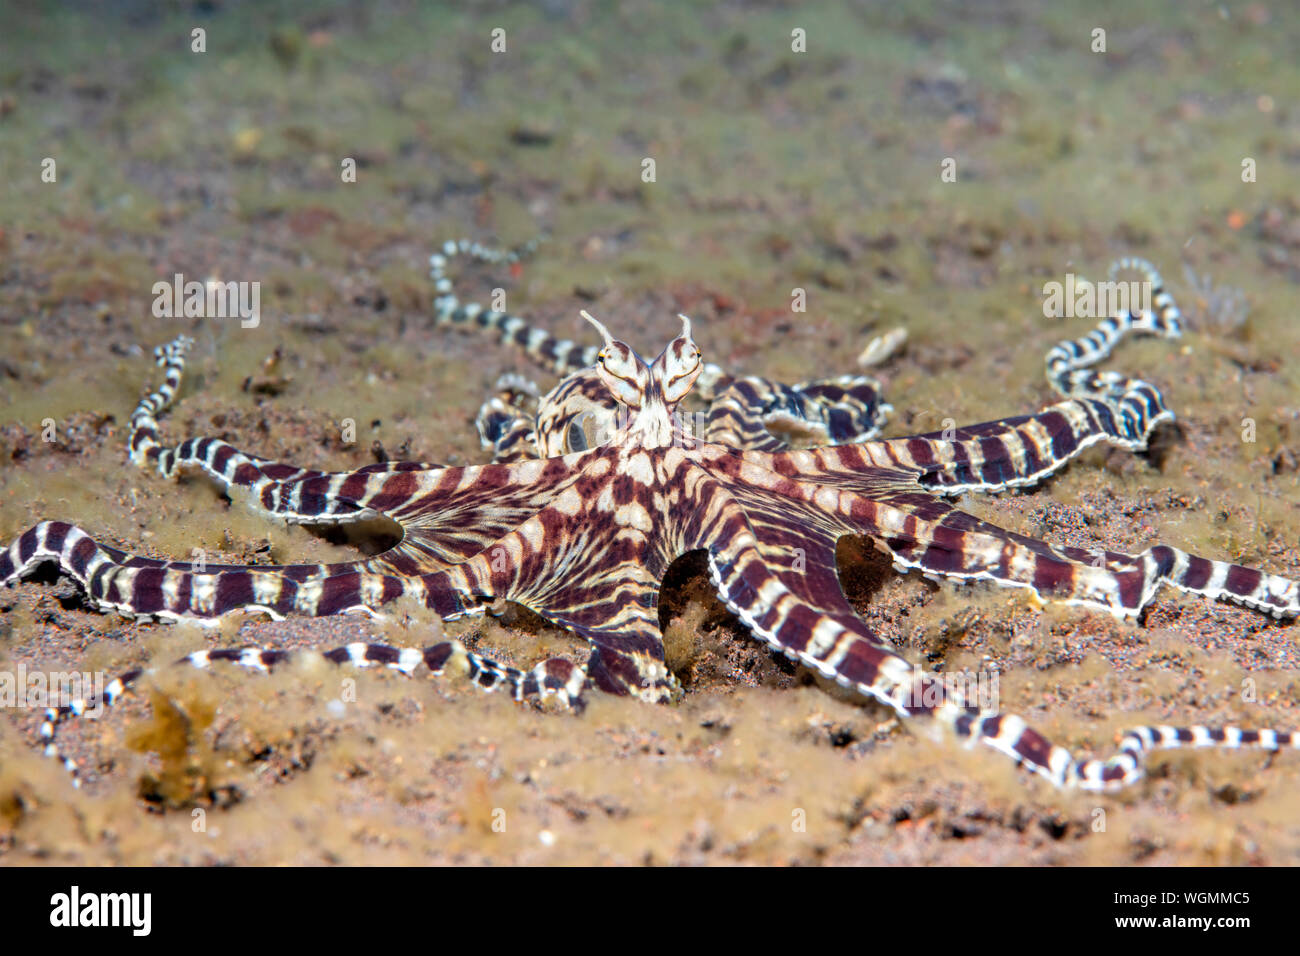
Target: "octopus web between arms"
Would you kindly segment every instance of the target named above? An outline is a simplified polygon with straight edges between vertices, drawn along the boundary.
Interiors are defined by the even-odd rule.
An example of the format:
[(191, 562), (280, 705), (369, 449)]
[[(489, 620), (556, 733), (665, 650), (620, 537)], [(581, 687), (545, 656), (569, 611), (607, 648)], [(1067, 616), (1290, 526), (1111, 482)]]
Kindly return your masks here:
[[(1061, 787), (1116, 789), (1140, 779), (1147, 750), (1179, 746), (1300, 747), (1300, 735), (1263, 729), (1146, 726), (1128, 731), (1110, 759), (1077, 759), (1013, 715), (980, 709), (948, 695), (939, 676), (918, 669), (869, 629), (846, 600), (836, 571), (835, 546), (843, 536), (867, 536), (892, 554), (896, 567), (932, 576), (1026, 588), (1044, 599), (1080, 604), (1134, 618), (1162, 583), (1288, 618), (1300, 614), (1297, 582), (1158, 545), (1136, 555), (1055, 546), (982, 522), (945, 501), (946, 496), (1032, 485), (1098, 441), (1142, 451), (1155, 425), (1172, 417), (1153, 385), (1091, 368), (1129, 331), (1176, 338), (1180, 333), (1179, 312), (1150, 265), (1131, 259), (1117, 265), (1146, 271), (1155, 308), (1105, 320), (1089, 337), (1059, 344), (1047, 356), (1048, 378), (1064, 398), (1039, 412), (937, 433), (794, 450), (774, 441), (761, 422), (765, 410), (740, 396), (705, 415), (700, 435), (689, 432), (677, 410), (705, 369), (685, 316), (681, 333), (650, 363), (588, 316), (605, 340), (592, 368), (570, 375), (538, 408), (535, 440), (542, 454), (593, 432), (600, 440), (583, 450), (465, 468), (396, 461), (340, 473), (311, 471), (245, 454), (216, 439), (190, 439), (171, 449), (160, 444), (157, 418), (178, 390), (188, 339), (157, 350), (165, 385), (141, 402), (132, 419), (130, 458), (167, 476), (198, 469), (228, 487), (246, 488), (254, 507), (279, 520), (301, 523), (349, 522), (382, 513), (400, 525), (405, 537), (389, 551), (369, 559), (326, 565), (206, 566), (136, 557), (99, 544), (74, 525), (50, 520), (32, 527), (0, 555), (0, 580), (10, 584), (41, 562), (56, 561), (103, 608), (143, 617), (213, 620), (238, 609), (317, 615), (376, 609), (405, 594), (447, 618), (480, 613), (499, 598), (517, 602), (588, 640), (592, 652), (585, 667), (554, 657), (525, 672), (495, 664), (450, 640), (421, 650), (360, 642), (325, 653), (333, 662), (441, 672), (455, 665), (482, 687), (507, 686), (517, 699), (553, 697), (574, 706), (590, 688), (658, 703), (676, 698), (681, 688), (667, 668), (657, 614), (658, 585), (670, 563), (687, 552), (704, 550), (716, 593), (758, 638), (830, 679), (892, 707), (909, 724), (943, 728), (963, 742), (986, 744)], [(197, 652), (182, 660), (201, 668), (218, 659), (265, 671), (287, 652), (248, 648)], [(55, 724), (87, 706), (80, 701), (50, 711), (42, 731), (52, 755)], [(108, 686), (105, 702), (112, 703), (141, 672), (134, 670)], [(442, 320), (461, 306), (444, 299), (436, 310)], [(505, 327), (511, 317), (495, 314), (484, 326)]]

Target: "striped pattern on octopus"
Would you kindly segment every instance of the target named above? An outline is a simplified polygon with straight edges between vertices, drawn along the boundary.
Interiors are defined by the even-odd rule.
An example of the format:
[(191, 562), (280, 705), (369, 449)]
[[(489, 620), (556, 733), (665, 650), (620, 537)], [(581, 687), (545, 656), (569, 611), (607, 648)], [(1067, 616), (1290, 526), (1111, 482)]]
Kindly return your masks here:
[[(619, 406), (594, 371), (600, 349), (557, 338), (521, 317), (457, 299), (445, 270), (456, 256), (516, 267), (536, 250), (540, 240), (532, 240), (516, 250), (497, 251), (466, 239), (449, 242), (429, 259), (437, 296), (432, 306), (436, 325), (487, 332), (504, 344), (517, 346), (531, 361), (565, 378), (547, 394), (523, 376), (510, 374), (497, 383), (497, 393), (482, 405), (476, 423), (484, 446), (497, 462), (558, 455), (590, 448), (593, 436), (612, 433)], [(703, 363), (691, 398), (703, 401), (703, 408), (693, 416), (701, 425), (691, 432), (709, 441), (776, 452), (788, 446), (791, 437), (835, 444), (868, 440), (878, 434), (892, 408), (882, 400), (880, 382), (867, 375), (845, 375), (791, 385), (752, 375), (734, 376), (713, 363)], [(907, 337), (897, 329), (874, 338), (866, 350), (872, 364), (885, 362)]]
[[(835, 546), (846, 536), (869, 540), (889, 552), (897, 569), (953, 582), (983, 581), (1133, 619), (1164, 585), (1291, 619), (1300, 614), (1300, 586), (1291, 579), (1157, 545), (1137, 554), (1059, 546), (1005, 530), (960, 510), (951, 496), (1034, 484), (1099, 442), (1141, 452), (1157, 425), (1172, 418), (1157, 387), (1093, 368), (1128, 332), (1175, 336), (1181, 332), (1177, 309), (1150, 266), (1129, 262), (1154, 278), (1154, 311), (1107, 319), (1093, 335), (1050, 351), (1047, 377), (1062, 399), (1038, 412), (920, 436), (864, 440), (861, 427), (833, 425), (822, 436), (845, 441), (800, 449), (769, 440), (762, 403), (742, 398), (719, 406), (732, 424), (717, 434), (689, 432), (679, 410), (707, 369), (688, 321), (658, 356), (649, 362), (588, 315), (602, 341), (591, 368), (571, 373), (531, 419), (538, 454), (464, 468), (406, 461), (329, 474), (249, 455), (213, 438), (164, 445), (158, 417), (178, 395), (189, 341), (182, 338), (158, 351), (166, 382), (137, 406), (128, 443), (132, 461), (167, 476), (200, 471), (277, 521), (342, 523), (380, 514), (397, 523), (403, 538), (382, 554), (331, 564), (265, 566), (209, 565), (136, 557), (103, 545), (66, 521), (41, 521), (0, 553), (0, 581), (11, 585), (41, 563), (54, 562), (101, 608), (133, 616), (211, 622), (238, 610), (324, 616), (354, 611), (380, 615), (399, 596), (414, 600), (447, 619), (481, 613), (496, 600), (513, 600), (588, 641), (590, 655), (583, 665), (556, 656), (527, 671), (504, 667), (448, 641), (420, 650), (356, 642), (324, 654), (337, 665), (387, 667), (407, 675), (460, 670), (482, 688), (506, 687), (517, 700), (552, 700), (576, 710), (597, 690), (660, 704), (684, 692), (668, 666), (658, 622), (658, 588), (669, 565), (686, 552), (703, 552), (717, 597), (760, 639), (793, 660), (896, 712), (907, 727), (938, 727), (961, 742), (982, 744), (1061, 787), (1111, 791), (1139, 780), (1148, 751), (1171, 747), (1294, 748), (1298, 739), (1289, 733), (1236, 728), (1142, 726), (1130, 730), (1110, 758), (1075, 757), (1017, 717), (952, 696), (939, 676), (914, 666), (855, 613), (839, 583)], [(282, 651), (211, 649), (184, 657), (181, 665), (204, 668), (218, 661), (262, 672), (285, 660)], [(781, 413), (817, 426), (836, 419), (813, 407), (819, 392), (784, 393)], [(56, 728), (86, 710), (86, 700), (52, 708), (41, 734), (49, 753), (57, 755)], [(103, 701), (110, 704), (150, 672), (133, 671), (112, 684)], [(873, 388), (875, 406), (858, 405), (862, 423), (878, 424), (879, 392)], [(574, 423), (607, 413), (591, 434)], [(821, 392), (834, 406), (847, 396)]]

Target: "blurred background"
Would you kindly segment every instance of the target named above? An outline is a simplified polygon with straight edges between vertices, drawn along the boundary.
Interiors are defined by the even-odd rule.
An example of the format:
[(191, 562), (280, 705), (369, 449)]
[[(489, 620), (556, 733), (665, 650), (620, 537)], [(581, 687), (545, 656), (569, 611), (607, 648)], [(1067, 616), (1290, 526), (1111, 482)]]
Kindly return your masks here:
[[(428, 311), (427, 255), (438, 242), (463, 235), (513, 246), (544, 232), (552, 239), (523, 275), (486, 275), (486, 287), (507, 286), (509, 305), (567, 335), (581, 334), (575, 310), (585, 303), (647, 351), (656, 351), (678, 308), (695, 315), (711, 358), (794, 379), (836, 355), (853, 358), (866, 332), (903, 323), (939, 368), (1042, 331), (1042, 284), (1072, 272), (1100, 277), (1115, 255), (1144, 254), (1178, 282), (1185, 266), (1263, 297), (1291, 292), (1300, 273), (1300, 230), (1294, 196), (1300, 135), (1295, 99), (1300, 27), (1285, 4), (1253, 3), (594, 3), (222, 3), (5, 4), (0, 20), (0, 249), (7, 265), (0, 291), (0, 327), (21, 382), (27, 324), (74, 335), (57, 354), (85, 360), (109, 344), (151, 343), (176, 331), (149, 316), (152, 283), (176, 274), (262, 282), (263, 337), (288, 343), (318, 316), (341, 329), (345, 353), (385, 348)], [(1040, 388), (1038, 347), (999, 356), (1029, 388)], [(808, 291), (808, 313), (790, 314), (793, 287)], [(56, 160), (57, 183), (41, 181), (43, 159)], [(1243, 158), (1255, 160), (1257, 183), (1242, 183)], [(342, 181), (346, 159), (355, 160), (356, 182)], [(642, 181), (645, 159), (654, 159), (655, 182)], [(940, 180), (949, 159), (957, 181)]]

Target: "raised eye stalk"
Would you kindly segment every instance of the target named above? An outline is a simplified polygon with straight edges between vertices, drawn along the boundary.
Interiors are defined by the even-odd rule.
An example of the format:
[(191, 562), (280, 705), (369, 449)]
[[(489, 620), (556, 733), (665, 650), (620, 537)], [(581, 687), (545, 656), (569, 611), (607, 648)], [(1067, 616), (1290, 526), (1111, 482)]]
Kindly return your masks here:
[(615, 341), (606, 327), (598, 320), (591, 315), (586, 309), (580, 311), (580, 315), (597, 329), (601, 335), (606, 346), (612, 345)]

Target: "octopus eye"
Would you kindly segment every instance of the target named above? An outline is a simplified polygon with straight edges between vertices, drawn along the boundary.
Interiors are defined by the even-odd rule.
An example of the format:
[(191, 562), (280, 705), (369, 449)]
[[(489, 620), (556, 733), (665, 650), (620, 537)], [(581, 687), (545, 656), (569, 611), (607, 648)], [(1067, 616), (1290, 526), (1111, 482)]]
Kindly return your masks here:
[(589, 446), (583, 426), (583, 418), (579, 417), (570, 423), (566, 436), (566, 443), (570, 452), (578, 452), (588, 450)]

